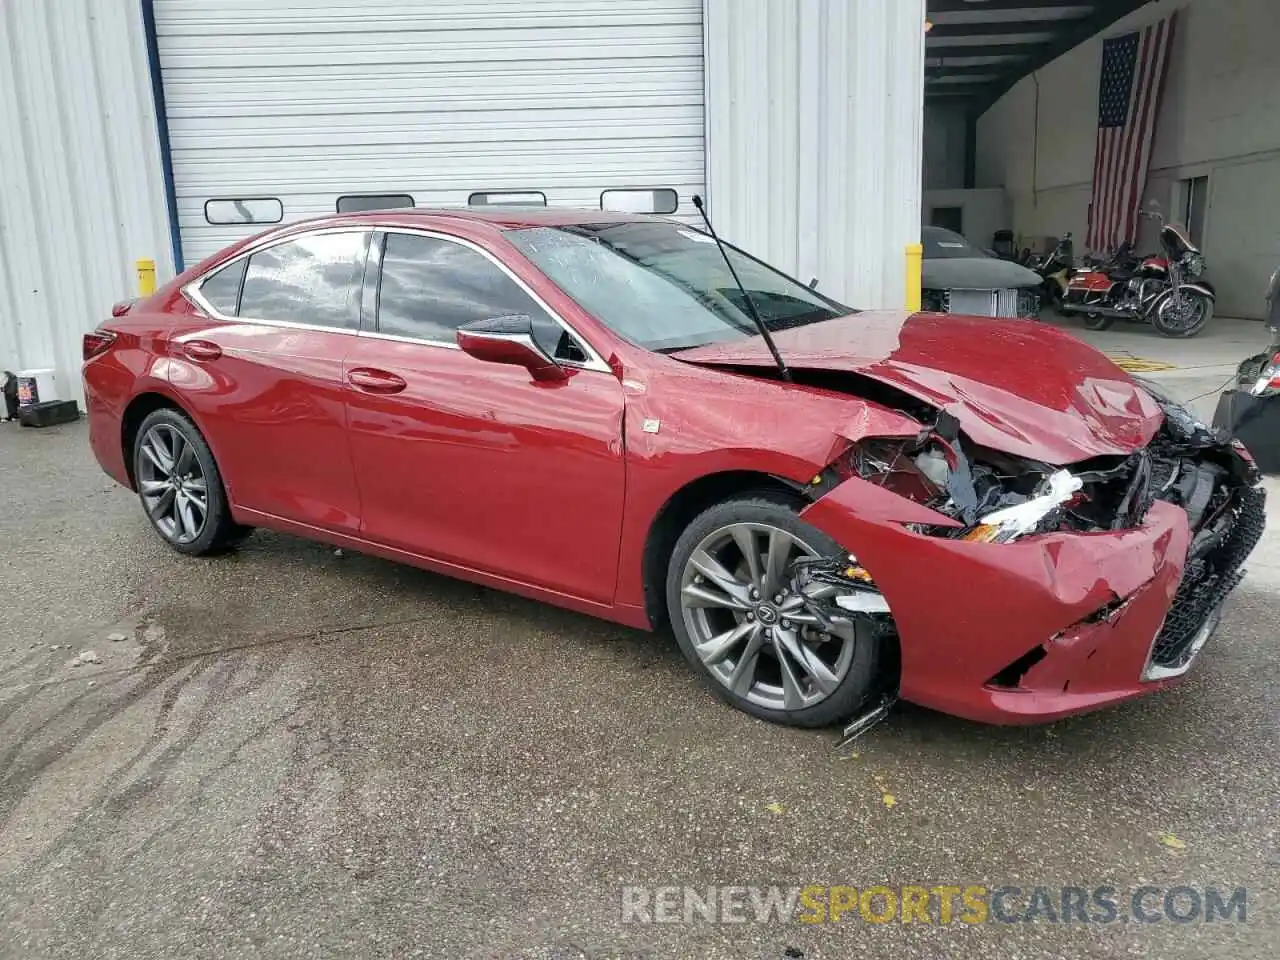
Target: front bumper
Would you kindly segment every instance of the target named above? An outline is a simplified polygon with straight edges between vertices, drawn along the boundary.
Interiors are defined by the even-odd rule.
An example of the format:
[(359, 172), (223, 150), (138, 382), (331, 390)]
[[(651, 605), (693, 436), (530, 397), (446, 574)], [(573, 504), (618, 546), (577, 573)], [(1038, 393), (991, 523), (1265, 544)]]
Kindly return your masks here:
[(1050, 533), (999, 545), (918, 535), (903, 525), (916, 517), (890, 518), (882, 491), (859, 479), (846, 481), (804, 510), (803, 517), (853, 551), (886, 597), (897, 628), (901, 650), (901, 694), (904, 700), (985, 723), (1029, 723), (1046, 721), (1120, 702), (1165, 686), (1184, 673), (1212, 631), (1224, 599), (1239, 580), (1241, 565), (1261, 534), (1262, 491), (1252, 487), (1229, 534), (1217, 548), (1213, 566), (1202, 559), (1186, 565), (1191, 538), (1185, 510), (1157, 500), (1138, 528), (1104, 533)]

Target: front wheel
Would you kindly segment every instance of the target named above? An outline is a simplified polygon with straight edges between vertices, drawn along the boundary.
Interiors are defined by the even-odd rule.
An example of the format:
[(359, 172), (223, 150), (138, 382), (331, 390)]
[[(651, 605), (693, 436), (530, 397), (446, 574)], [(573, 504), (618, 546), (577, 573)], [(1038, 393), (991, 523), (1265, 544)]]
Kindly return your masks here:
[(143, 508), (156, 531), (175, 550), (188, 555), (203, 555), (224, 550), (247, 532), (233, 521), (219, 470), (207, 443), (195, 425), (184, 415), (173, 409), (163, 408), (150, 413), (140, 425), (134, 445), (134, 477)]
[[(806, 560), (843, 559), (848, 555), (835, 541), (797, 516), (790, 503), (775, 495), (764, 494), (719, 503), (695, 518), (676, 543), (670, 562), (666, 588), (669, 615), (681, 652), (718, 697), (741, 710), (771, 722), (803, 727), (825, 726), (849, 718), (875, 689), (881, 634), (873, 616), (820, 619), (810, 605), (817, 591), (799, 588), (796, 573)], [(824, 587), (826, 601), (840, 588)], [(888, 621), (887, 603), (880, 617)]]
[(1152, 325), (1162, 336), (1173, 338), (1189, 338), (1199, 333), (1211, 318), (1213, 310), (1213, 300), (1202, 292), (1185, 289), (1174, 291), (1159, 304), (1152, 315)]

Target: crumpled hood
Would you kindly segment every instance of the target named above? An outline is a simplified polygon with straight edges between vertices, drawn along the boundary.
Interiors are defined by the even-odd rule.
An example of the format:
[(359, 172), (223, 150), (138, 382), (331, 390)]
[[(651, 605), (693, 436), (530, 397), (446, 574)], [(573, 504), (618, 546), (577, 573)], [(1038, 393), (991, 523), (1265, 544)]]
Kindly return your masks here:
[[(883, 311), (862, 313), (776, 333), (773, 337), (787, 365), (796, 370), (844, 371), (868, 377), (897, 388), (957, 417), (965, 433), (977, 444), (1054, 465), (1064, 465), (1098, 456), (1127, 454), (1148, 444), (1162, 423), (1163, 413), (1154, 399), (1102, 353), (1057, 328), (1037, 322)], [(773, 367), (773, 361), (760, 336), (674, 353), (681, 360), (708, 366)]]

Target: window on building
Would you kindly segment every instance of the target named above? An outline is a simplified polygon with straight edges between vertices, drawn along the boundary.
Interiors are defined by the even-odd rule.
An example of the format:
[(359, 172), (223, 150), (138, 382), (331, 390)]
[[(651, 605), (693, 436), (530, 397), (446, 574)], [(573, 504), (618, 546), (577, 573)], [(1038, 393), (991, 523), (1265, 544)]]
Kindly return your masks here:
[(204, 208), (205, 220), (212, 225), (251, 224), (272, 224), (281, 222), (283, 215), (282, 202), (277, 198), (262, 198), (220, 199), (212, 199), (206, 202)]
[(602, 191), (600, 199), (600, 206), (602, 210), (617, 212), (660, 214), (672, 214), (678, 209), (678, 195), (675, 190), (666, 188), (658, 189), (613, 189)]
[(354, 213), (385, 209), (392, 209), (413, 208), (415, 205), (413, 197), (407, 194), (373, 194), (371, 195), (346, 195), (338, 198), (336, 205), (336, 212), (340, 214)]
[(468, 206), (544, 207), (548, 206), (545, 194), (539, 191), (497, 191), (495, 192), (476, 192), (469, 195)]
[(202, 282), (199, 289), (201, 294), (208, 303), (221, 314), (227, 316), (236, 316), (238, 312), (241, 287), (247, 264), (247, 259), (241, 259), (213, 273)]
[(1181, 183), (1183, 206), (1181, 212), (1181, 222), (1186, 226), (1192, 243), (1199, 247), (1203, 246), (1203, 237), (1208, 201), (1208, 176), (1185, 179)]
[(564, 329), (508, 275), (484, 255), (455, 242), (411, 234), (389, 232), (383, 253), (378, 298), (378, 330), (383, 333), (452, 344), (458, 327), (474, 321), (515, 314), (530, 315), (538, 343), (549, 354), (560, 359), (586, 361), (585, 355)]
[(365, 257), (370, 234), (364, 231), (311, 234), (261, 250), (248, 259), (240, 301), (239, 315), (248, 318), (296, 322), (341, 328), (355, 328), (358, 324), (360, 295)]
[(963, 206), (936, 206), (931, 208), (930, 225), (942, 228), (958, 234), (963, 234)]

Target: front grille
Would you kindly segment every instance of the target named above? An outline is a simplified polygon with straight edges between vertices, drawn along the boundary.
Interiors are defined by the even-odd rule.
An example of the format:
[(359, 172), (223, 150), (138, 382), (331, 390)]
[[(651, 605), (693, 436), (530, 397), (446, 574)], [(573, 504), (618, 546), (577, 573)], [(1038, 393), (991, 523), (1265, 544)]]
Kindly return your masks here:
[(1257, 487), (1241, 489), (1230, 523), (1230, 528), (1223, 540), (1203, 556), (1189, 561), (1178, 590), (1152, 652), (1152, 663), (1163, 668), (1179, 668), (1186, 664), (1197, 634), (1243, 577), (1242, 565), (1260, 539), (1265, 523), (1265, 492)]

